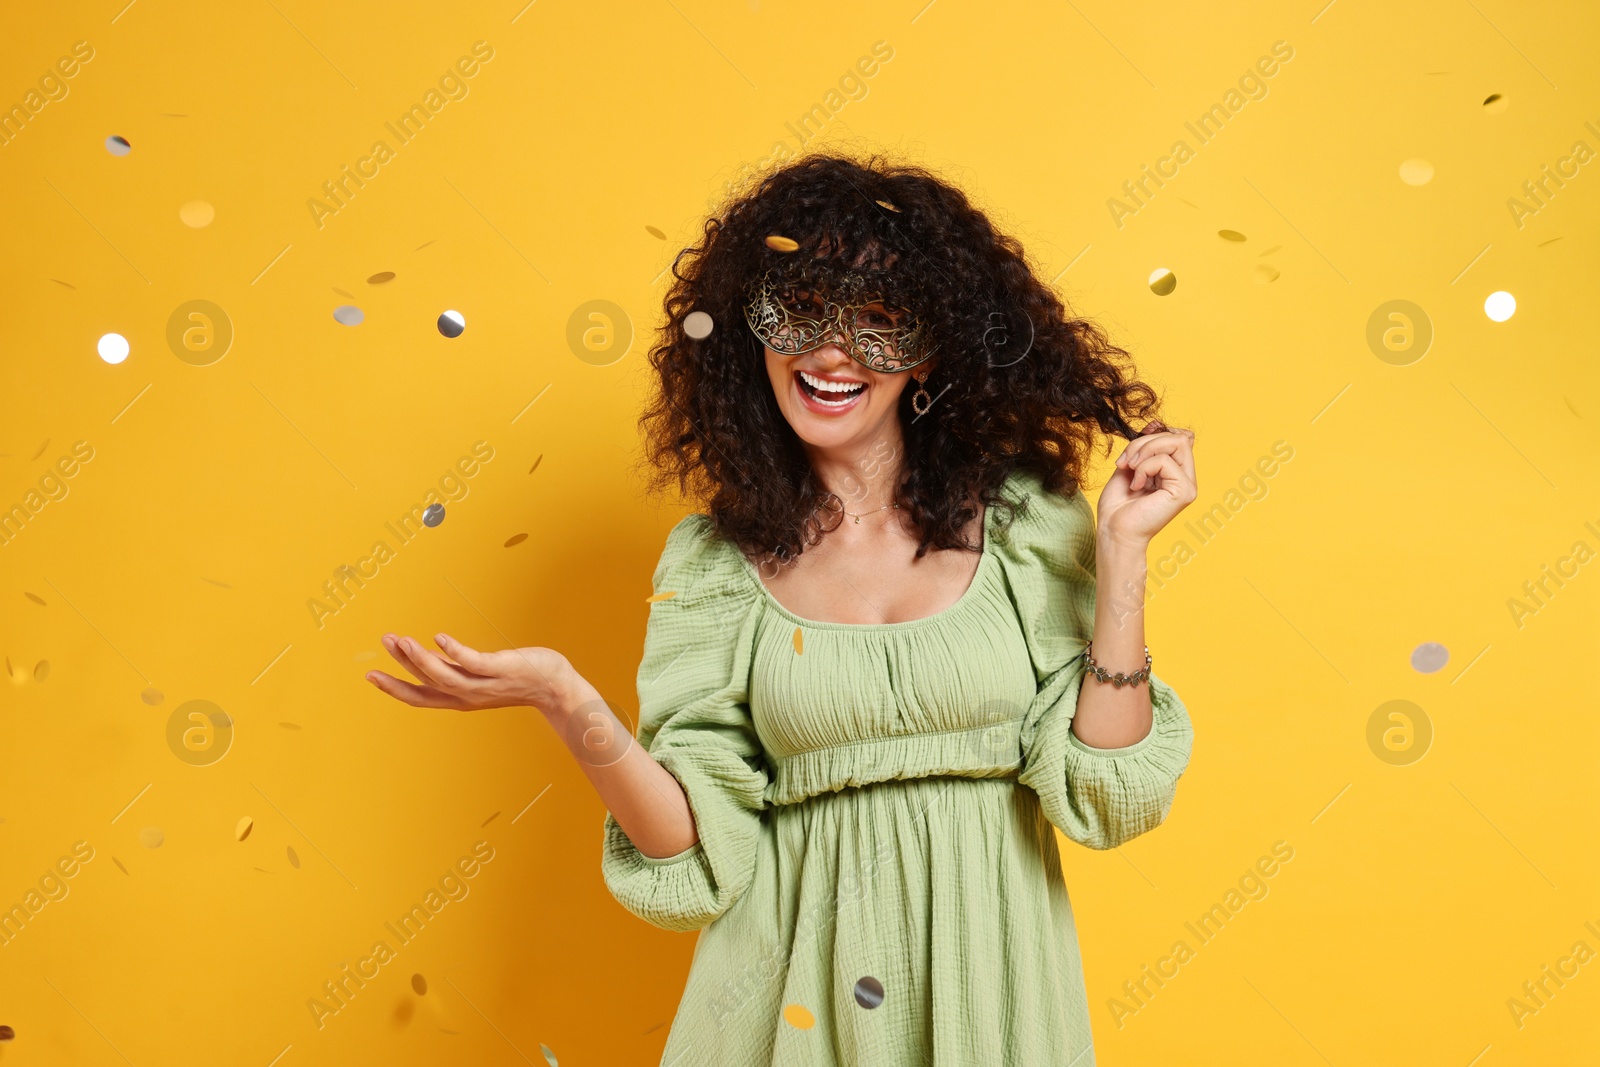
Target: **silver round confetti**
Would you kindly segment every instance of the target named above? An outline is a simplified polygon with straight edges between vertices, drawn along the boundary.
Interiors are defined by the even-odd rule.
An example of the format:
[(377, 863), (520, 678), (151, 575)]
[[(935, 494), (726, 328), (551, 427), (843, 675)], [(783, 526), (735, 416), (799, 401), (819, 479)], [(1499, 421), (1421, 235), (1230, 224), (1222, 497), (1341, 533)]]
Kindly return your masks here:
[(714, 322), (710, 315), (702, 311), (695, 311), (688, 314), (684, 319), (683, 328), (686, 335), (693, 339), (699, 340), (707, 337), (713, 332)]
[(1422, 673), (1433, 673), (1443, 668), (1449, 660), (1449, 652), (1443, 645), (1431, 642), (1418, 645), (1411, 655), (1411, 664), (1413, 668)]
[(858, 1004), (864, 1008), (875, 1009), (883, 1003), (884, 997), (884, 989), (881, 982), (875, 978), (866, 975), (858, 980), (854, 988), (854, 995)]
[(124, 138), (118, 135), (111, 135), (106, 138), (105, 145), (107, 151), (116, 156), (125, 156), (131, 152), (131, 144)]
[(440, 333), (447, 338), (454, 338), (459, 336), (464, 332), (465, 326), (464, 316), (456, 310), (446, 310), (438, 317), (437, 326)]
[(445, 515), (445, 510), (442, 504), (435, 503), (426, 508), (423, 514), (423, 522), (425, 526), (436, 527), (444, 521)]
[(351, 305), (343, 305), (336, 308), (333, 313), (335, 320), (341, 324), (348, 326), (356, 326), (364, 322), (364, 312), (358, 307)]

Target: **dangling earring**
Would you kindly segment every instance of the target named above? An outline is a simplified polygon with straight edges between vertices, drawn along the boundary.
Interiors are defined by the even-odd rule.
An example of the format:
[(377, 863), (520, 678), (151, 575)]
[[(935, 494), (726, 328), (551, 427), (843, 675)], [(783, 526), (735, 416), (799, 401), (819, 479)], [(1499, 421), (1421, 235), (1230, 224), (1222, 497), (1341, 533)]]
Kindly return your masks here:
[(917, 388), (911, 399), (911, 405), (914, 412), (917, 416), (924, 415), (930, 409), (934, 398), (927, 391), (924, 386), (930, 371), (925, 368), (919, 373), (913, 370), (913, 377), (917, 384)]

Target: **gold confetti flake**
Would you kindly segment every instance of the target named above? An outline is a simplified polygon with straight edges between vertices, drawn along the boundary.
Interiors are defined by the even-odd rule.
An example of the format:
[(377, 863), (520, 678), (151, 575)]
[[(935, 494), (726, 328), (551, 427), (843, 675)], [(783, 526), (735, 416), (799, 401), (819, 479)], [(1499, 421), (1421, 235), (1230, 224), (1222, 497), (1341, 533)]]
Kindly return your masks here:
[(526, 532), (514, 535), (505, 541), (503, 547), (509, 548), (521, 543), (527, 539), (528, 535)]
[(416, 994), (420, 996), (427, 994), (428, 985), (426, 977), (419, 973), (414, 973), (411, 977), (411, 985)]
[(654, 603), (661, 602), (672, 599), (677, 595), (677, 591), (673, 590), (662, 592), (646, 598), (646, 603)]
[(783, 1017), (786, 1022), (797, 1029), (808, 1030), (814, 1026), (815, 1020), (813, 1013), (803, 1006), (792, 1002), (783, 1009)]
[(655, 226), (646, 224), (645, 229), (650, 235), (661, 240), (666, 240), (666, 236), (664, 232)]
[(550, 1067), (559, 1067), (557, 1059), (553, 1051), (547, 1046), (540, 1042), (540, 1049), (547, 1062)]
[(198, 229), (206, 227), (214, 220), (216, 212), (212, 204), (203, 200), (188, 201), (180, 207), (178, 213), (181, 221), (189, 227)]
[(802, 629), (797, 626), (794, 631), (793, 636), (793, 644), (796, 655), (803, 654), (803, 638)]
[(480, 828), (485, 827), (496, 818), (501, 813), (497, 810), (488, 817), (480, 824)]
[(235, 830), (235, 834), (238, 841), (243, 842), (249, 835), (253, 827), (253, 820), (248, 816), (244, 816), (237, 822)]
[(395, 272), (391, 271), (383, 271), (374, 274), (367, 279), (368, 284), (377, 285), (386, 283), (393, 280), (396, 276)]
[(1240, 232), (1227, 229), (1218, 230), (1218, 236), (1225, 240), (1232, 242), (1245, 242), (1248, 238)]
[(1281, 272), (1270, 264), (1260, 263), (1254, 267), (1254, 280), (1260, 284), (1269, 284), (1275, 281), (1281, 276)]
[(300, 865), (300, 860), (296, 852), (292, 846), (287, 846), (286, 849), (288, 860), (292, 867), (299, 869)]
[(44, 682), (50, 673), (50, 663), (46, 660), (41, 660), (36, 665), (33, 672), (33, 677), (36, 682)]
[(1160, 268), (1153, 272), (1148, 279), (1149, 289), (1158, 296), (1170, 295), (1175, 290), (1177, 283), (1176, 275), (1166, 268)]
[(1434, 167), (1430, 162), (1420, 159), (1410, 159), (1403, 162), (1399, 168), (1399, 174), (1402, 181), (1409, 185), (1420, 186), (1427, 184), (1434, 177)]
[(1505, 112), (1509, 106), (1509, 101), (1503, 94), (1495, 93), (1487, 97), (1482, 104), (1485, 111), (1491, 114), (1499, 114)]
[(126, 875), (130, 874), (126, 868), (121, 861), (114, 856), (112, 856), (113, 863)]
[(32, 458), (33, 460), (37, 460), (42, 455), (49, 445), (51, 439), (46, 439), (44, 442), (34, 454)]
[(799, 243), (790, 238), (778, 235), (770, 235), (765, 238), (766, 246), (778, 252), (792, 253), (799, 249)]
[(290, 730), (297, 731), (303, 728), (298, 724), (286, 721), (279, 722), (280, 727)]
[(34, 593), (25, 591), (24, 595), (30, 600), (40, 606), (46, 606), (46, 601), (45, 601)]
[(535, 463), (530, 467), (529, 474), (532, 474), (537, 468), (542, 461), (542, 454), (536, 458)]
[(140, 844), (149, 849), (157, 849), (164, 843), (164, 832), (157, 827), (146, 827), (139, 832)]
[(888, 210), (899, 213), (900, 209), (888, 201), (882, 200), (877, 200), (874, 202)]

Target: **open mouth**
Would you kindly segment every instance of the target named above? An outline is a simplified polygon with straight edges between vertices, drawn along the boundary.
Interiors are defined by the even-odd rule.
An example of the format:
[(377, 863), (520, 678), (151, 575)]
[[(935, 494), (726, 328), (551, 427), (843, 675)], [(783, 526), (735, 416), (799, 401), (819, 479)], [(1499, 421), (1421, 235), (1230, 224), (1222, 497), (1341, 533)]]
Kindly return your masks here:
[(857, 381), (840, 381), (825, 378), (802, 371), (796, 371), (794, 375), (798, 391), (809, 406), (817, 409), (837, 411), (853, 406), (866, 391), (867, 383)]

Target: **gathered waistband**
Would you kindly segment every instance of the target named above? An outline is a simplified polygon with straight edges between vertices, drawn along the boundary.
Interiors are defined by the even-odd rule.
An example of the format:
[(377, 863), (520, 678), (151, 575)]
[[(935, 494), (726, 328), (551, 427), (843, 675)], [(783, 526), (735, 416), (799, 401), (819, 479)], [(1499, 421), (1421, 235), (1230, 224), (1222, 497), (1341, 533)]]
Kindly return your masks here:
[(865, 739), (797, 753), (777, 760), (764, 795), (769, 805), (796, 804), (818, 794), (890, 780), (934, 776), (989, 778), (1014, 776), (1022, 770), (1021, 718), (963, 729)]

